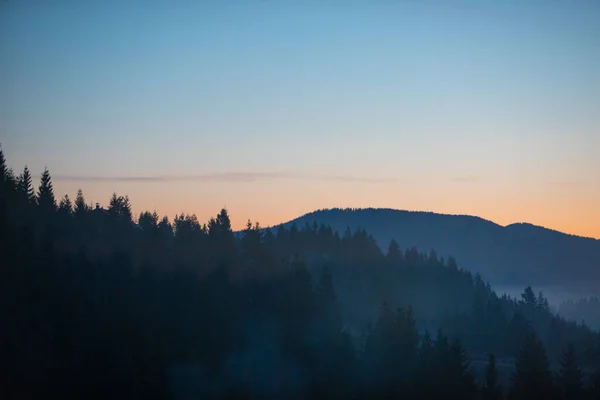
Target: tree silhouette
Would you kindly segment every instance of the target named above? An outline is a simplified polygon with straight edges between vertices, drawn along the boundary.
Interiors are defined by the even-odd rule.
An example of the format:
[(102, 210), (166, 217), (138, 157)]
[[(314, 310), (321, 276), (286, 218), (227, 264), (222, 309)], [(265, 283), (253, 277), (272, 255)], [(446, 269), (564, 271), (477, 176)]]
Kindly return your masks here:
[(389, 244), (388, 249), (386, 254), (386, 258), (391, 262), (396, 263), (400, 262), (402, 259), (402, 253), (398, 244), (394, 239), (392, 239)]
[(531, 286), (528, 286), (525, 290), (521, 295), (522, 300), (524, 304), (533, 308), (537, 307), (538, 303), (538, 300)]
[(485, 376), (484, 383), (482, 389), (482, 399), (489, 400), (498, 400), (502, 398), (501, 388), (498, 384), (498, 372), (496, 368), (496, 363), (494, 354), (490, 354), (489, 357), (488, 364), (485, 369)]
[(0, 183), (1, 183), (5, 182), (8, 169), (6, 162), (5, 156), (4, 156), (1, 145), (0, 146)]
[(0, 206), (2, 209), (0, 212), (5, 213), (9, 202), (14, 195), (14, 193), (16, 182), (12, 169), (7, 166), (5, 157), (4, 156), (1, 145), (0, 146)]
[(549, 398), (553, 395), (552, 377), (544, 346), (535, 333), (531, 329), (527, 334), (522, 348), (516, 359), (515, 368), (515, 372), (513, 373), (510, 391), (510, 399), (518, 399)]
[(583, 388), (583, 373), (578, 364), (575, 349), (572, 343), (570, 343), (565, 349), (562, 356), (560, 364), (560, 369), (558, 375), (558, 383), (566, 399), (578, 399), (583, 398), (584, 393)]
[(88, 207), (86, 203), (85, 204), (85, 199), (83, 193), (81, 189), (79, 189), (77, 193), (76, 200), (75, 198), (74, 211), (75, 215), (79, 217), (83, 215), (87, 210), (88, 212)]
[(37, 199), (38, 205), (43, 212), (48, 213), (52, 212), (56, 210), (56, 201), (50, 174), (46, 167), (41, 177), (40, 186), (39, 184)]
[(67, 193), (65, 195), (60, 201), (58, 209), (61, 213), (69, 215), (73, 213), (73, 205)]
[(538, 295), (536, 304), (538, 308), (543, 309), (541, 310), (548, 311), (549, 309), (549, 304), (547, 298), (545, 298), (542, 291), (540, 291)]
[(19, 177), (17, 181), (17, 190), (22, 200), (27, 204), (36, 204), (36, 199), (33, 187), (31, 174), (27, 166), (25, 166), (23, 172)]
[(117, 221), (121, 223), (128, 224), (132, 224), (133, 220), (131, 207), (128, 196), (118, 196), (114, 192), (109, 202), (108, 210), (111, 216)]

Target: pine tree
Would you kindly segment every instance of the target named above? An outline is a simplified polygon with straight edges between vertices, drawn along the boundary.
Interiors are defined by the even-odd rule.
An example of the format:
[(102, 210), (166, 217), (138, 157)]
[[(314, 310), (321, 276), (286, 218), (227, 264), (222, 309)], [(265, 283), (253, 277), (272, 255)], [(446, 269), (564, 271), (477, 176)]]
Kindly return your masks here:
[(85, 200), (83, 193), (81, 189), (79, 189), (77, 193), (76, 200), (75, 198), (74, 211), (75, 215), (80, 216), (82, 215), (88, 210), (88, 206), (86, 205)]
[(531, 329), (527, 335), (523, 346), (516, 359), (515, 372), (513, 373), (510, 394), (510, 399), (535, 399), (550, 398), (552, 395), (552, 374), (550, 370), (546, 352), (543, 344)]
[(332, 276), (327, 267), (324, 267), (319, 277), (319, 283), (317, 293), (321, 311), (324, 315), (324, 328), (328, 328), (326, 330), (327, 334), (336, 335), (340, 333), (343, 327), (342, 324), (342, 320), (341, 311), (338, 303)]
[(494, 354), (490, 354), (488, 364), (485, 369), (485, 379), (484, 384), (482, 388), (482, 399), (487, 400), (497, 400), (502, 398), (501, 389), (498, 384), (498, 375), (495, 358)]
[(133, 221), (133, 215), (130, 201), (128, 196), (127, 195), (122, 199), (121, 206), (121, 215), (123, 220), (128, 223), (132, 223)]
[(577, 359), (574, 347), (572, 343), (570, 343), (563, 352), (560, 364), (560, 368), (558, 376), (558, 382), (565, 398), (575, 400), (583, 397), (583, 373), (577, 362)]
[(155, 210), (154, 214), (147, 211), (141, 213), (138, 219), (138, 226), (145, 232), (149, 233), (154, 232), (158, 228), (159, 218), (158, 214)]
[(1, 145), (0, 146), (0, 184), (3, 187), (7, 177), (8, 169)]
[(133, 217), (130, 202), (128, 196), (118, 196), (114, 192), (109, 202), (108, 212), (119, 222), (129, 223), (129, 224), (133, 222)]
[(218, 215), (217, 214), (216, 221), (217, 225), (219, 228), (220, 232), (224, 233), (228, 233), (232, 232), (230, 218), (226, 209), (224, 207)]
[(56, 210), (56, 201), (54, 193), (50, 173), (46, 167), (42, 175), (37, 198), (40, 209), (44, 212), (51, 212)]
[(415, 366), (419, 349), (419, 336), (413, 311), (412, 306), (409, 305), (406, 309), (400, 307), (396, 312), (396, 328), (398, 344), (398, 348), (397, 355), (401, 371), (399, 371), (405, 378), (408, 371), (412, 370)]
[(544, 292), (540, 291), (537, 298), (537, 307), (540, 309), (544, 311), (549, 311), (549, 305), (548, 301), (543, 294), (543, 293)]
[(68, 194), (64, 194), (66, 195), (61, 199), (58, 210), (62, 213), (67, 214), (69, 215), (73, 213), (73, 206)]
[(12, 170), (7, 166), (5, 157), (4, 156), (1, 145), (0, 146), (0, 200), (5, 201), (9, 195), (15, 188), (15, 178)]
[(392, 239), (389, 244), (387, 252), (386, 257), (390, 262), (395, 263), (400, 262), (402, 259), (402, 253), (398, 244), (394, 239)]
[(27, 166), (25, 166), (23, 172), (19, 177), (17, 183), (17, 190), (22, 201), (28, 204), (36, 204), (36, 199), (34, 189), (33, 187), (31, 174)]
[(536, 308), (538, 303), (537, 298), (531, 286), (528, 286), (521, 295), (522, 301), (525, 304), (533, 308)]
[(370, 337), (370, 341), (367, 345), (368, 354), (366, 354), (368, 367), (377, 375), (377, 379), (387, 385), (393, 380), (394, 374), (394, 363), (395, 333), (395, 326), (394, 315), (387, 302), (383, 302), (380, 308), (378, 317)]
[(454, 398), (468, 399), (476, 396), (477, 392), (477, 388), (474, 375), (471, 370), (471, 365), (465, 349), (458, 340), (454, 340), (449, 347), (448, 370), (450, 373), (450, 378), (449, 382), (450, 386), (450, 391), (455, 394)]
[(116, 215), (119, 213), (120, 204), (120, 200), (116, 193), (117, 192), (113, 192), (112, 196), (109, 202), (108, 210), (111, 214)]
[(161, 232), (160, 236), (164, 239), (171, 239), (173, 235), (173, 228), (167, 216), (164, 216), (158, 225), (159, 232)]
[(507, 328), (506, 343), (506, 351), (510, 354), (516, 355), (522, 348), (526, 339), (527, 333), (531, 328), (529, 322), (525, 318), (522, 313), (516, 311), (513, 316)]
[(230, 265), (233, 263), (236, 256), (237, 247), (235, 242), (235, 238), (232, 230), (229, 216), (227, 210), (223, 208), (217, 216), (209, 221), (208, 231), (211, 244), (212, 257), (219, 263), (226, 265)]

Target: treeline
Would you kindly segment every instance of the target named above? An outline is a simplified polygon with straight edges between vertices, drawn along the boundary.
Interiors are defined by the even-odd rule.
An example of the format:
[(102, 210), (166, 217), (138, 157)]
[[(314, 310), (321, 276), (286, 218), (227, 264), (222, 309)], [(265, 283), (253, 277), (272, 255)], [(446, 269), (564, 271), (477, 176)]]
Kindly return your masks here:
[[(364, 229), (340, 235), (327, 226), (266, 230), (250, 223), (240, 235), (233, 233), (226, 209), (202, 226), (194, 215), (178, 215), (172, 222), (147, 211), (134, 219), (128, 197), (113, 195), (107, 208), (87, 205), (81, 190), (73, 202), (68, 196), (56, 201), (49, 171), (45, 170), (36, 191), (27, 167), (18, 177), (8, 168), (0, 150), (0, 309), (2, 320), (2, 398), (190, 398), (489, 398), (596, 398), (600, 392), (600, 336), (589, 328), (551, 315), (544, 296), (527, 287), (520, 300), (497, 296), (482, 279), (459, 269), (454, 259), (440, 260), (433, 251), (426, 254), (391, 243), (385, 255)], [(510, 380), (504, 383), (499, 372), (501, 359), (515, 356), (515, 367)], [(479, 375), (473, 361), (485, 356), (485, 371)]]
[(600, 329), (600, 298), (593, 296), (580, 299), (576, 301), (571, 300), (567, 300), (561, 303), (558, 308), (559, 313), (573, 320), (583, 322), (595, 329)]

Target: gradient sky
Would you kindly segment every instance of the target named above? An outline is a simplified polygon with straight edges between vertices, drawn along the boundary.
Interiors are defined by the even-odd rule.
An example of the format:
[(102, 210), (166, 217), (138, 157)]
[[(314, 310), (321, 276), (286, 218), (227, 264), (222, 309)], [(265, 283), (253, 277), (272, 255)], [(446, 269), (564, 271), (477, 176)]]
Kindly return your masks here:
[(318, 208), (371, 206), (475, 215), (503, 224), (525, 221), (575, 234), (600, 238), (600, 1), (516, 0), (234, 1), (122, 1), (0, 0), (0, 141), (9, 164), (19, 171), (26, 163), (36, 175), (49, 166), (58, 196), (82, 188), (88, 200), (106, 205), (113, 191), (130, 196), (136, 212), (156, 209), (160, 214), (195, 213), (204, 221), (226, 205), (237, 229), (249, 218), (270, 226)]

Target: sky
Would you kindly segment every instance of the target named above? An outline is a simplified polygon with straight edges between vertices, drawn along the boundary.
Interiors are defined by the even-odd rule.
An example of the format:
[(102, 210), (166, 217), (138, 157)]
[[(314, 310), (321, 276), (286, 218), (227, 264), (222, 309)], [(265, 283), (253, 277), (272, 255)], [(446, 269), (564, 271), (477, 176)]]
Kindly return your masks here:
[(184, 211), (206, 221), (224, 206), (230, 211), (234, 228), (241, 228), (249, 218), (265, 226), (280, 223), (316, 209), (336, 207), (381, 207), (476, 215), (503, 225), (524, 221), (574, 234), (600, 238), (600, 3), (596, 0), (421, 0), (373, 0), (132, 1), (0, 0), (0, 142), (9, 164), (19, 173), (26, 164), (38, 176), (47, 165), (52, 175), (56, 194), (74, 196), (80, 187), (89, 202), (107, 204), (112, 192), (130, 197), (135, 211), (152, 210), (171, 217)]

